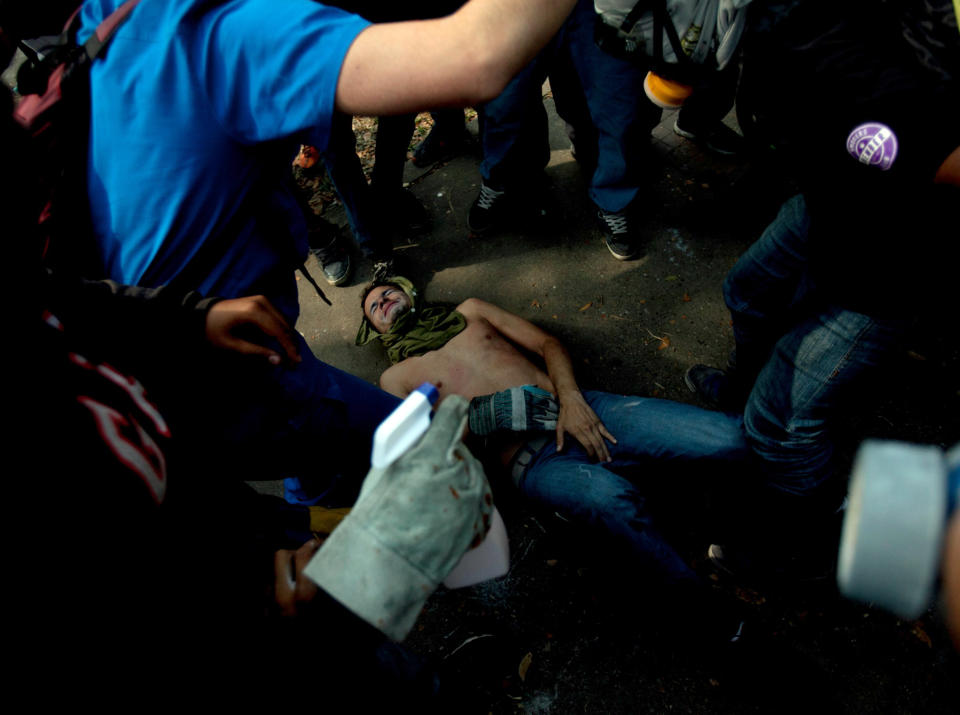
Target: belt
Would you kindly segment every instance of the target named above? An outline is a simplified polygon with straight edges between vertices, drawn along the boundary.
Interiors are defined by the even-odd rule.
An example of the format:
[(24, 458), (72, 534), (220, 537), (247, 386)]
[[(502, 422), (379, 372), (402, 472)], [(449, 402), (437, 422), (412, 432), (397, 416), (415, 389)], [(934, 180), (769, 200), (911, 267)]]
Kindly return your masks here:
[(527, 467), (532, 459), (542, 448), (548, 444), (554, 435), (538, 435), (521, 446), (509, 462), (508, 467), (514, 486), (518, 487)]

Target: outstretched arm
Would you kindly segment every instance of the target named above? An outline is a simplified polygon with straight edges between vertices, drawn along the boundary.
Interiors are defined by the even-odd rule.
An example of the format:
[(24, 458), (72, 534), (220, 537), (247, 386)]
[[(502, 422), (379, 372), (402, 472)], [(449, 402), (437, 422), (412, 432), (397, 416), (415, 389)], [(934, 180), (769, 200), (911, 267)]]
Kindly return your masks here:
[(358, 115), (404, 113), (442, 106), (465, 106), (489, 100), (496, 96), (508, 82), (553, 36), (572, 9), (575, 0), (471, 0), (453, 15), (435, 20), (375, 24), (362, 31), (353, 42), (343, 62), (336, 91), (336, 107), (343, 113)]
[(617, 441), (586, 402), (575, 380), (572, 362), (566, 348), (557, 339), (531, 323), (490, 303), (476, 299), (470, 299), (456, 308), (468, 318), (483, 318), (514, 343), (538, 355), (542, 358), (556, 394), (560, 409), (557, 421), (557, 449), (562, 451), (566, 433), (574, 437), (590, 455), (604, 461), (611, 459), (605, 440)]

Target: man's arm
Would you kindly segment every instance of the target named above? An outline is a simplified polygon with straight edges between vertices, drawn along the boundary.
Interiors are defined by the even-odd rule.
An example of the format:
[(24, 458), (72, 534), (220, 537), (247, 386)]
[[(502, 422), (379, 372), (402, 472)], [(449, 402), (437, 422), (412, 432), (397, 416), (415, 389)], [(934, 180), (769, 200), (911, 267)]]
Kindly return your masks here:
[(516, 73), (550, 40), (572, 9), (575, 0), (472, 0), (452, 15), (441, 19), (371, 25), (358, 35), (344, 58), (336, 90), (336, 108), (344, 113), (358, 115), (403, 113), (442, 106), (465, 106), (489, 100), (496, 96)]
[(456, 308), (468, 319), (483, 318), (514, 343), (540, 356), (543, 360), (556, 394), (560, 409), (557, 421), (557, 450), (563, 450), (565, 432), (571, 434), (584, 448), (590, 456), (609, 462), (611, 458), (604, 438), (616, 444), (616, 440), (586, 402), (575, 380), (572, 362), (566, 348), (557, 339), (538, 327), (514, 314), (481, 300), (469, 299)]

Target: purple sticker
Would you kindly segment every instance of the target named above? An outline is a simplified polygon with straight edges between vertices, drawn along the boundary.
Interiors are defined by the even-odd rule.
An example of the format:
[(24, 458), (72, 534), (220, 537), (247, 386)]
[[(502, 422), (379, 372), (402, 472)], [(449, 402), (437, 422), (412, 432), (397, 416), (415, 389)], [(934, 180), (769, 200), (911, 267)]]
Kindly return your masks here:
[(884, 124), (871, 122), (859, 125), (849, 135), (847, 141), (847, 152), (861, 163), (877, 167), (885, 171), (891, 167), (897, 156), (898, 150), (898, 144), (896, 136), (890, 127)]

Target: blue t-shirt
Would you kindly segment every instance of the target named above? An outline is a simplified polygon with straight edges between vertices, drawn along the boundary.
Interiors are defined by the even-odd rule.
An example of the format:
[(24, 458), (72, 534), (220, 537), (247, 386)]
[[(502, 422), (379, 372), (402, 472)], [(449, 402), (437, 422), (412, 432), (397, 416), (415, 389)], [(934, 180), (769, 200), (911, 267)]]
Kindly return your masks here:
[[(267, 293), (290, 318), (297, 316), (297, 302), (291, 259), (306, 257), (306, 224), (289, 188), (290, 161), (300, 140), (324, 149), (328, 143), (337, 82), (344, 56), (354, 39), (369, 23), (357, 16), (307, 0), (227, 0), (219, 4), (196, 0), (142, 0), (116, 34), (103, 57), (94, 63), (91, 74), (92, 103), (88, 171), (88, 187), (93, 223), (108, 276), (122, 283), (150, 286), (162, 285), (183, 271), (204, 242), (226, 233), (232, 238), (218, 242), (213, 256), (201, 254), (187, 274), (195, 277), (189, 286), (206, 294), (233, 297), (255, 293)], [(81, 42), (122, 0), (87, 0), (83, 5)]]

